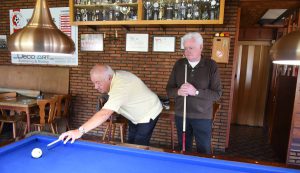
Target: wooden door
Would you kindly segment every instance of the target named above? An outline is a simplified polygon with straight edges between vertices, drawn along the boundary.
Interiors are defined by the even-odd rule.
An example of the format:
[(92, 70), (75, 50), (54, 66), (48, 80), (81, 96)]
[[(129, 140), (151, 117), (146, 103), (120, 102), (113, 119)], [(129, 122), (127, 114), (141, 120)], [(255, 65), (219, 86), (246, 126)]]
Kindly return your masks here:
[(267, 94), (269, 77), (271, 62), (269, 56), (270, 42), (252, 41), (246, 41), (244, 42), (239, 42), (239, 53), (237, 69), (235, 81), (235, 86), (233, 106), (233, 114), (231, 123), (243, 125), (258, 126), (263, 126), (266, 103)]
[(275, 88), (274, 101), (273, 99), (272, 107), (274, 111), (272, 117), (272, 125), (270, 129), (270, 142), (273, 147), (273, 149), (276, 153), (280, 160), (284, 162), (286, 159), (288, 147), (290, 132), (294, 104), (296, 87), (297, 77), (293, 76), (277, 76)]

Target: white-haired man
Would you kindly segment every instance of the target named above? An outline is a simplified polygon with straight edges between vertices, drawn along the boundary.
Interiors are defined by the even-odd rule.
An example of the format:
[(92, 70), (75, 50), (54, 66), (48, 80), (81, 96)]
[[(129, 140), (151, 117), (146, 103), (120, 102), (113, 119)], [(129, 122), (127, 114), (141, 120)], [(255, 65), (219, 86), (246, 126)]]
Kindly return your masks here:
[[(221, 97), (221, 84), (218, 70), (216, 62), (209, 58), (205, 58), (201, 56), (203, 48), (203, 38), (198, 32), (190, 32), (183, 36), (184, 54), (185, 58), (178, 59), (173, 67), (166, 89), (169, 97), (175, 99), (175, 119), (177, 130), (179, 144), (181, 148), (182, 146), (183, 116), (184, 96), (186, 96), (186, 147), (186, 151), (191, 151), (192, 149), (193, 135), (195, 137), (197, 152), (209, 154), (211, 151), (211, 145), (210, 147), (211, 140), (212, 120), (213, 102), (217, 100)], [(185, 65), (187, 65), (187, 83), (185, 83)]]
[(59, 139), (64, 140), (65, 143), (70, 140), (73, 142), (84, 134), (102, 124), (115, 112), (122, 115), (129, 120), (129, 124), (128, 143), (143, 145), (149, 145), (150, 139), (154, 128), (158, 119), (159, 115), (162, 110), (162, 106), (158, 96), (149, 89), (140, 78), (130, 72), (118, 70), (114, 71), (110, 66), (97, 64), (91, 69), (90, 74), (91, 80), (96, 88), (100, 93), (109, 95), (108, 101), (104, 105), (100, 111), (95, 114), (85, 123), (78, 129), (66, 132), (60, 135)]

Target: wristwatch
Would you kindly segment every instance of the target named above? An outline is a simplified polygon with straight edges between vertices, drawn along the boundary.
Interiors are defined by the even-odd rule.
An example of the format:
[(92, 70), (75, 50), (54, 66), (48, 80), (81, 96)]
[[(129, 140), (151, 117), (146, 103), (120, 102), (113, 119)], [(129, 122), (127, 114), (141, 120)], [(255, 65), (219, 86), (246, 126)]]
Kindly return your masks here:
[(79, 131), (82, 135), (86, 133), (85, 129), (81, 126), (82, 127), (79, 127), (78, 131), (79, 129)]
[(199, 95), (199, 91), (197, 90), (196, 89), (195, 96), (198, 96)]

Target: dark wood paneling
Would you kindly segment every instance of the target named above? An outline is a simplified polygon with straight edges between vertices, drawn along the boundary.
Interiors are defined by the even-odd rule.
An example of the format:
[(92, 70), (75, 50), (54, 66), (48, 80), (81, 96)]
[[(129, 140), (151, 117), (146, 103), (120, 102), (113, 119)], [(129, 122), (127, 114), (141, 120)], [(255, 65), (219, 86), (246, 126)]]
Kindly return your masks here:
[(258, 22), (260, 19), (268, 9), (295, 9), (300, 8), (300, 1), (298, 0), (240, 0), (240, 7), (242, 8), (241, 13), (241, 25), (240, 23), (241, 28), (253, 27), (254, 26), (259, 27)]
[(239, 41), (269, 41), (275, 39), (273, 35), (273, 29), (267, 28), (241, 28), (239, 32)]
[(67, 94), (69, 93), (69, 68), (55, 67), (50, 67), (28, 66), (12, 66), (0, 65), (0, 87), (7, 88), (23, 89), (38, 90), (44, 92), (52, 93)]
[(276, 80), (277, 82), (275, 88), (275, 101), (272, 106), (274, 110), (273, 121), (271, 136), (271, 143), (273, 147), (274, 150), (281, 160), (284, 161), (286, 160), (289, 139), (290, 133), (294, 102), (296, 85), (297, 78), (292, 76), (278, 76)]

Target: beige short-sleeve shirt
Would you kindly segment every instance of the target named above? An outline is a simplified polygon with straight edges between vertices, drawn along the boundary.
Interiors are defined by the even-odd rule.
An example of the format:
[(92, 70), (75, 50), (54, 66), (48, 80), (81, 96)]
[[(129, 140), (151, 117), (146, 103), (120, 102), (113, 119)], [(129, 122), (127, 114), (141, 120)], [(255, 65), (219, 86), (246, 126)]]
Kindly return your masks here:
[(108, 109), (118, 113), (122, 115), (128, 119), (134, 124), (141, 123), (148, 123), (151, 119), (155, 119), (159, 115), (162, 110), (162, 106), (158, 96), (147, 87), (142, 80), (135, 75), (129, 72), (125, 71), (116, 71), (112, 79), (109, 94), (108, 92), (109, 98), (103, 107), (104, 109)]

